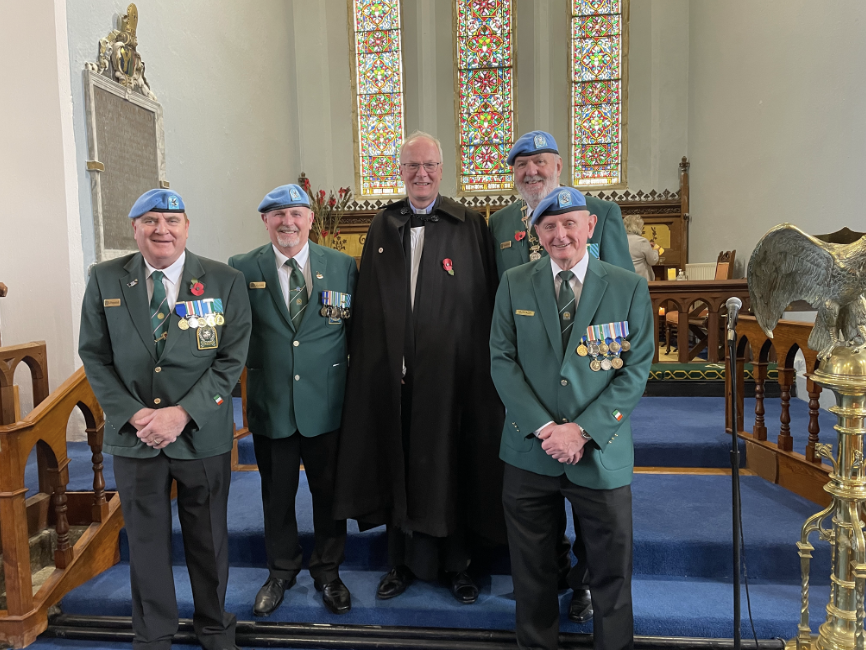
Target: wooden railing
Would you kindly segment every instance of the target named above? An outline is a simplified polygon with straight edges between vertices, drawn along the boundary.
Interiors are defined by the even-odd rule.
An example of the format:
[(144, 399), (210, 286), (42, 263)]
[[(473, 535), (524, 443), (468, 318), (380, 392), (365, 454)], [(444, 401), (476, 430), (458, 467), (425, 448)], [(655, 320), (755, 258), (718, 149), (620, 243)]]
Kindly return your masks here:
[[(695, 309), (695, 303), (702, 303), (707, 306), (706, 333), (706, 340), (705, 344), (708, 349), (708, 362), (713, 363), (720, 361), (720, 337), (723, 309), (728, 298), (737, 297), (743, 301), (743, 309), (748, 308), (749, 300), (747, 281), (743, 279), (725, 280), (671, 281), (649, 281), (650, 292), (654, 314), (658, 315), (660, 307), (665, 307), (669, 312), (672, 308), (678, 312), (678, 359), (680, 363), (687, 363), (690, 359), (688, 339), (690, 313)], [(654, 318), (656, 348), (653, 360), (654, 364), (659, 361), (660, 335), (659, 317)]]
[[(808, 373), (817, 368), (817, 353), (809, 348), (807, 343), (813, 323), (782, 320), (776, 325), (772, 340), (762, 331), (754, 317), (741, 315), (737, 327), (737, 346), (736, 373), (738, 401), (736, 430), (748, 442), (747, 461), (749, 467), (765, 478), (821, 504), (829, 503), (829, 496), (822, 488), (828, 479), (829, 465), (823, 464), (815, 449), (820, 440), (819, 416), (821, 387), (807, 377), (806, 384), (809, 400), (809, 421), (806, 431), (792, 431), (790, 414), (791, 392), (795, 379), (794, 361), (798, 351), (803, 352)], [(765, 418), (765, 386), (771, 349), (776, 353), (781, 410), (777, 433), (771, 433)], [(744, 407), (744, 369), (747, 359), (751, 360), (755, 385), (755, 413), (748, 415), (752, 431), (746, 430)], [(793, 451), (794, 436), (807, 436), (804, 455)], [(732, 431), (731, 414), (729, 408), (726, 417), (726, 429)], [(726, 394), (730, 396), (730, 383), (726, 376)]]
[(241, 429), (234, 425), (234, 437), (233, 446), (231, 454), (231, 465), (232, 471), (257, 471), (257, 465), (243, 464), (239, 463), (239, 457), (238, 444), (241, 439), (251, 434), (248, 426), (247, 409), (247, 370), (245, 366), (239, 382), (240, 386), (242, 406), (242, 425)]
[[(0, 641), (20, 648), (32, 642), (47, 625), (47, 609), (69, 591), (116, 563), (119, 558), (118, 536), (123, 524), (118, 498), (106, 492), (103, 471), (102, 443), (105, 418), (81, 367), (55, 391), (46, 397), (47, 377), (44, 342), (8, 348), (0, 348), (1, 378), (10, 378), (19, 363), (28, 363), (33, 375), (35, 408), (23, 419), (0, 426), (0, 540), (5, 578), (7, 609), (0, 612)], [(92, 454), (93, 490), (67, 494), (69, 476), (66, 434), (69, 417), (76, 406), (84, 416), (87, 438)], [(53, 518), (56, 533), (55, 571), (34, 595), (32, 586), (29, 537), (48, 525)], [(36, 447), (40, 493), (26, 498), (25, 471), (27, 459)], [(70, 542), (70, 525), (88, 526), (74, 546)], [(7, 379), (2, 379), (4, 390), (8, 390)]]

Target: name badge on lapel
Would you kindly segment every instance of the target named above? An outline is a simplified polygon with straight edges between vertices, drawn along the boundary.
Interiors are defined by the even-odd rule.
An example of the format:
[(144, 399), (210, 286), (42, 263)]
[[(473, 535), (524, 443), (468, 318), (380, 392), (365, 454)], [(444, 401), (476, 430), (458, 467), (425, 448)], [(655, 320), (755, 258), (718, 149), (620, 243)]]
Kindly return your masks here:
[(516, 315), (527, 316), (533, 316), (535, 315), (535, 311), (529, 310), (516, 310), (515, 313)]
[(263, 282), (250, 282), (249, 285), (249, 289), (262, 289), (266, 288), (266, 282), (262, 281)]
[(105, 299), (103, 303), (105, 308), (106, 307), (117, 307), (121, 306), (121, 301), (118, 297), (117, 299)]

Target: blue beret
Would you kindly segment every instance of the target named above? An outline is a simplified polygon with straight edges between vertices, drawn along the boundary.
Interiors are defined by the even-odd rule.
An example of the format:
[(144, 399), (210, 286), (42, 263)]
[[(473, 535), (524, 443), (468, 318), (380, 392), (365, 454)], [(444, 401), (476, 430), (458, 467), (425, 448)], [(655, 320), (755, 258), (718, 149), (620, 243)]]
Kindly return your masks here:
[(258, 211), (262, 214), (273, 211), (298, 206), (310, 207), (310, 200), (306, 191), (296, 184), (288, 184), (277, 187), (266, 195), (259, 205)]
[(530, 218), (530, 225), (535, 225), (543, 216), (550, 215), (557, 215), (572, 211), (584, 210), (588, 210), (585, 198), (583, 194), (574, 188), (562, 186), (556, 189), (552, 192), (539, 203), (533, 211)]
[(173, 191), (166, 189), (152, 189), (141, 195), (136, 201), (132, 207), (129, 214), (129, 218), (135, 219), (149, 212), (180, 213), (185, 212), (185, 205), (180, 195)]
[(541, 131), (532, 131), (525, 134), (518, 139), (510, 151), (507, 160), (508, 165), (513, 166), (516, 158), (522, 155), (533, 155), (541, 153), (559, 153), (554, 138), (548, 133)]

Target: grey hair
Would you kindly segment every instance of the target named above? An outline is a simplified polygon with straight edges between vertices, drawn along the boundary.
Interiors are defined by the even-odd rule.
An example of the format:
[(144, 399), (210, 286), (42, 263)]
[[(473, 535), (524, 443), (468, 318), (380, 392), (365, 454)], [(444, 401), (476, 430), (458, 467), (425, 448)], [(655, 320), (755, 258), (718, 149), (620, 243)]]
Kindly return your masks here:
[(625, 229), (627, 234), (643, 235), (644, 222), (640, 215), (633, 215), (628, 215), (623, 218)]
[(444, 162), (444, 157), (441, 142), (434, 136), (425, 132), (416, 130), (405, 139), (401, 145), (399, 155), (400, 160), (402, 161), (404, 149), (409, 145), (420, 139), (426, 139), (435, 143), (438, 149), (440, 157), (440, 162)]

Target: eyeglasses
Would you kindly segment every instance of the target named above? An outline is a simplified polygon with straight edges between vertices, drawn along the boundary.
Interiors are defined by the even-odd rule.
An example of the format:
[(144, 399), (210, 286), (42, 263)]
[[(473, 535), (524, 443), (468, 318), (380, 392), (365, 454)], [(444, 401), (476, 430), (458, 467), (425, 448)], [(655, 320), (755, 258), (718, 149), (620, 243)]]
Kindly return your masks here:
[(438, 167), (442, 163), (438, 162), (427, 162), (422, 164), (420, 163), (403, 163), (400, 165), (408, 171), (414, 173), (418, 171), (422, 165), (426, 172), (431, 173), (435, 172)]

